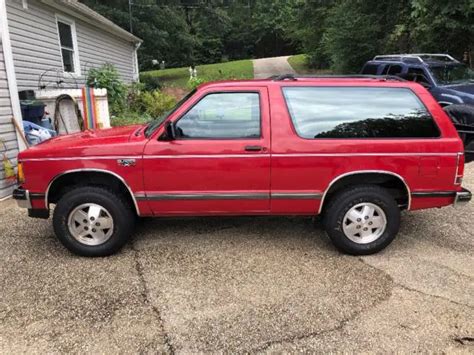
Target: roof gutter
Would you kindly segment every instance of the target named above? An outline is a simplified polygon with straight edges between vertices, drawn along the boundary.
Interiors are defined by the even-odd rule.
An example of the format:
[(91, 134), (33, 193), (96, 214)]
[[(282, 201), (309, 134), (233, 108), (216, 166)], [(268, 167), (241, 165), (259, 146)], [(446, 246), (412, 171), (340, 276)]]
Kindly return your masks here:
[(118, 37), (132, 43), (140, 43), (143, 41), (106, 18), (85, 5), (75, 0), (66, 1), (56, 0), (39, 0), (40, 2), (66, 14), (74, 18), (78, 19)]

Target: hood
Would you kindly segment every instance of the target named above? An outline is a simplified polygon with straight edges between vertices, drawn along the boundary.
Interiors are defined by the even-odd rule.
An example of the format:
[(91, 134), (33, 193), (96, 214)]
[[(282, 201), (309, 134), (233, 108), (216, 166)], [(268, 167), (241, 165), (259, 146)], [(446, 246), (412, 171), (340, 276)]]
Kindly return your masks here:
[[(129, 152), (125, 154), (133, 154), (130, 150), (130, 137), (136, 133), (142, 126), (133, 125), (135, 126), (129, 126), (98, 130), (88, 130), (83, 132), (55, 137), (30, 148), (20, 153), (19, 159), (61, 157), (72, 157), (120, 155), (127, 151)], [(137, 146), (137, 140), (134, 140), (132, 146)], [(143, 137), (141, 141), (145, 141)]]
[(474, 84), (462, 84), (458, 85), (452, 85), (444, 86), (440, 87), (442, 91), (440, 91), (441, 95), (451, 95), (456, 96), (462, 99), (464, 104), (467, 104), (474, 105)]
[(474, 95), (474, 83), (470, 84), (468, 84), (452, 85), (446, 86), (444, 87), (453, 91)]

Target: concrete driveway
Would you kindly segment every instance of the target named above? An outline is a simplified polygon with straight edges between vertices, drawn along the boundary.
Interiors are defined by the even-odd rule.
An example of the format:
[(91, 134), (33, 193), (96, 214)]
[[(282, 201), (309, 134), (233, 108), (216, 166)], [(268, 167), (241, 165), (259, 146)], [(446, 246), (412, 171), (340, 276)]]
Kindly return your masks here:
[(282, 57), (278, 57), (258, 59), (253, 60), (254, 74), (254, 78), (259, 79), (264, 79), (274, 75), (291, 74), (295, 74), (294, 70), (288, 62), (289, 55)]
[[(146, 220), (141, 223), (132, 242), (117, 256), (99, 259), (78, 258), (68, 253), (54, 238), (50, 221), (31, 220), (11, 201), (0, 203), (0, 291), (0, 353), (36, 352), (41, 353), (87, 352), (92, 353), (287, 352), (303, 351), (374, 352), (473, 352), (474, 323), (473, 238), (474, 202), (462, 209), (445, 208), (404, 214), (401, 234), (387, 250), (377, 255), (360, 258), (340, 255), (331, 245), (322, 230), (306, 218), (207, 218)], [(474, 164), (467, 168), (466, 186), (474, 190)]]

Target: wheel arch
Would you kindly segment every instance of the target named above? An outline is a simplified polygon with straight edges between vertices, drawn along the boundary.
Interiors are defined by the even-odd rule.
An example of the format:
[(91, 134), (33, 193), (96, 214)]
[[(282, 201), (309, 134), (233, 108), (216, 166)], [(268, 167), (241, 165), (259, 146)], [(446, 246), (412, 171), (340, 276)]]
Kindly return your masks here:
[[(49, 183), (45, 193), (45, 205), (46, 209), (49, 209), (50, 200), (54, 193), (61, 191), (61, 182), (70, 182), (70, 179), (87, 176), (96, 175), (102, 176), (105, 180), (114, 181), (121, 187), (126, 196), (132, 203), (135, 211), (138, 216), (141, 214), (135, 197), (132, 190), (123, 177), (116, 173), (108, 170), (100, 169), (74, 169), (65, 171), (55, 176)], [(72, 185), (78, 185), (77, 183)]]
[(349, 185), (350, 183), (355, 181), (360, 184), (370, 184), (381, 185), (381, 181), (398, 181), (399, 185), (397, 189), (403, 186), (404, 192), (407, 202), (407, 210), (410, 210), (411, 204), (411, 191), (409, 186), (405, 179), (400, 175), (391, 171), (379, 170), (362, 170), (358, 171), (354, 171), (345, 173), (337, 176), (330, 182), (323, 194), (318, 213), (321, 214), (325, 204), (332, 194)]

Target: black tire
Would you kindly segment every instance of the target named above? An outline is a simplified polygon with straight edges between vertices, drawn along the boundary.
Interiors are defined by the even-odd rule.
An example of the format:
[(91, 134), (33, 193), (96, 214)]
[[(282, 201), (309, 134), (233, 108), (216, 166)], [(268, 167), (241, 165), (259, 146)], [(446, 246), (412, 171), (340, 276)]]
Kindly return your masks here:
[[(474, 106), (468, 105), (457, 104), (453, 104), (446, 107), (444, 109), (451, 119), (455, 124), (457, 123), (473, 127), (473, 133), (474, 131)], [(474, 133), (470, 134), (460, 133), (460, 137), (464, 143), (465, 155), (465, 159), (466, 163), (469, 162), (474, 161)]]
[[(342, 190), (332, 197), (324, 211), (324, 219), (323, 221), (326, 232), (335, 246), (342, 252), (353, 255), (367, 255), (375, 253), (387, 247), (393, 240), (399, 231), (400, 223), (400, 210), (394, 198), (384, 189), (378, 186), (372, 185), (360, 185), (355, 187)], [(344, 218), (347, 212), (355, 206), (362, 203), (369, 203), (377, 206), (384, 212), (386, 220), (385, 231), (375, 240), (365, 244), (356, 243), (347, 237), (343, 230)]]
[[(107, 256), (115, 253), (121, 249), (128, 240), (132, 232), (136, 217), (132, 211), (131, 207), (121, 195), (105, 188), (97, 187), (78, 187), (66, 193), (58, 202), (54, 211), (53, 220), (54, 231), (57, 237), (66, 248), (75, 254), (88, 257), (98, 257)], [(72, 235), (68, 226), (69, 215), (79, 206), (90, 203), (96, 204), (106, 209), (113, 221), (113, 226), (110, 237), (100, 245), (89, 245), (82, 243)]]

